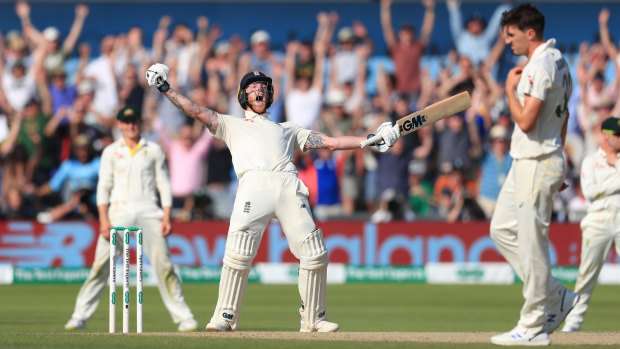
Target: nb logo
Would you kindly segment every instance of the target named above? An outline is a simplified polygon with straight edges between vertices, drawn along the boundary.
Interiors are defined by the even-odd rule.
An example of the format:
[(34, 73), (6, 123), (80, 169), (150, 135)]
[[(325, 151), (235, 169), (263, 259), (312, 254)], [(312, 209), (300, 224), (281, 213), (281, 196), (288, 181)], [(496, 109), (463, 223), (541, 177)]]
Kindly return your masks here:
[(325, 311), (322, 312), (318, 314), (318, 318), (323, 318), (325, 315)]
[(548, 315), (547, 316), (547, 322), (555, 322), (555, 319), (556, 315), (554, 314), (550, 314)]
[(225, 312), (221, 315), (226, 319), (231, 320), (233, 319), (233, 314), (229, 314)]

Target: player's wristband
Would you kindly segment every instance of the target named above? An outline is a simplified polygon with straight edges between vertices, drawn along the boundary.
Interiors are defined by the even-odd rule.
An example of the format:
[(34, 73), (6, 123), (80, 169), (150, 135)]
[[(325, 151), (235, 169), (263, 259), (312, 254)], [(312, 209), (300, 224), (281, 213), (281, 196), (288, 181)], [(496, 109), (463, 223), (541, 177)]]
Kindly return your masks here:
[(162, 93), (167, 93), (165, 92), (169, 91), (170, 87), (169, 83), (166, 80), (162, 85), (158, 87), (158, 90)]

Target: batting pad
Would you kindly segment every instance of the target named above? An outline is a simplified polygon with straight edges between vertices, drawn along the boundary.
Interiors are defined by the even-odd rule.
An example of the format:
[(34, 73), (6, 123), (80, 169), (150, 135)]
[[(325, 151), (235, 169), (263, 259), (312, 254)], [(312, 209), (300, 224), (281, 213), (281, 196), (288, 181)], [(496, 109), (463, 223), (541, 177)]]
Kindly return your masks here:
[(328, 255), (321, 229), (316, 229), (303, 240), (302, 245), (299, 274), (298, 286), (302, 302), (302, 307), (300, 313), (307, 331), (315, 331), (315, 325), (318, 321), (326, 319), (326, 283)]
[(218, 302), (213, 316), (211, 321), (219, 323), (225, 321), (229, 323), (232, 330), (236, 330), (241, 306), (243, 302), (250, 270), (253, 259), (256, 255), (259, 242), (256, 234), (248, 231), (230, 232), (228, 235), (219, 288)]

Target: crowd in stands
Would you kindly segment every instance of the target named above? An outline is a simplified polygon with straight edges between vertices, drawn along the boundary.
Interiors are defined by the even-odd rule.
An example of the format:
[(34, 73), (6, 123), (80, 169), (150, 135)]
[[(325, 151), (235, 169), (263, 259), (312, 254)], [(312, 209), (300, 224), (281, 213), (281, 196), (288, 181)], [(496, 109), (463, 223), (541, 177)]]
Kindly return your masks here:
[[(158, 61), (170, 66), (170, 84), (198, 104), (221, 113), (244, 117), (236, 97), (240, 77), (254, 69), (273, 77), (276, 98), (268, 117), (276, 122), (287, 121), (333, 136), (371, 134), (381, 122), (392, 121), (460, 91), (470, 91), (472, 108), (401, 138), (387, 154), (372, 150), (298, 152), (295, 158), (300, 177), (308, 185), (315, 216), (318, 220), (360, 218), (378, 222), (397, 220), (439, 220), (451, 222), (489, 219), (510, 165), (510, 137), (514, 125), (505, 101), (503, 79), (497, 68), (507, 49), (499, 28), (501, 13), (511, 7), (502, 3), (488, 20), (477, 14), (463, 19), (458, 0), (446, 0), (454, 49), (444, 55), (429, 56), (427, 50), (435, 22), (435, 0), (423, 0), (419, 9), (425, 13), (419, 28), (409, 23), (392, 23), (392, 0), (381, 0), (377, 10), (385, 42), (372, 42), (363, 22), (340, 23), (338, 13), (318, 13), (314, 39), (288, 42), (282, 53), (270, 47), (270, 33), (259, 29), (247, 38), (234, 34), (224, 41), (220, 28), (204, 16), (196, 17), (196, 31), (163, 15), (151, 43), (147, 43), (139, 26), (117, 35), (105, 34), (95, 58), (89, 45), (80, 41), (81, 31), (90, 14), (88, 5), (76, 5), (73, 26), (64, 39), (55, 27), (39, 28), (30, 19), (30, 4), (19, 0), (14, 9), (22, 25), (0, 35), (0, 140), (1, 192), (0, 219), (35, 219), (44, 223), (67, 219), (97, 219), (95, 199), (100, 151), (120, 136), (115, 126), (116, 111), (130, 104), (141, 109), (146, 138), (159, 142), (166, 151), (174, 201), (173, 214), (176, 220), (229, 219), (237, 183), (228, 149), (201, 125), (184, 116), (155, 89), (148, 89), (143, 75), (149, 65)], [(570, 118), (565, 150), (570, 170), (566, 181), (570, 188), (558, 194), (554, 206), (555, 221), (578, 221), (588, 206), (579, 189), (579, 171), (583, 157), (598, 148), (600, 123), (610, 115), (619, 116), (617, 67), (620, 57), (607, 28), (610, 12), (603, 8), (599, 14), (600, 42), (584, 42), (569, 60), (575, 84), (569, 105)]]

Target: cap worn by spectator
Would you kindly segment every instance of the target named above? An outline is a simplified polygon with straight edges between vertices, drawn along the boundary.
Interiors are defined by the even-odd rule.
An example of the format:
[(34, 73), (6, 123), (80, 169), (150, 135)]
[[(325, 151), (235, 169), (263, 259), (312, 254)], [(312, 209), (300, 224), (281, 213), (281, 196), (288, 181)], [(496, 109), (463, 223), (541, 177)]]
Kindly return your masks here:
[(218, 43), (217, 43), (214, 50), (216, 54), (224, 54), (230, 51), (230, 44), (227, 42), (223, 41)]
[(354, 33), (351, 27), (342, 27), (338, 32), (338, 40), (341, 42), (352, 41), (354, 38)]
[(21, 59), (16, 59), (13, 63), (12, 68), (25, 68), (25, 64), (23, 60)]
[(47, 27), (42, 33), (44, 38), (48, 41), (55, 41), (59, 39), (60, 35), (60, 33), (58, 29), (54, 27)]
[(63, 68), (64, 67), (56, 67), (49, 72), (50, 77), (66, 77), (67, 74), (66, 73)]
[(24, 40), (20, 35), (12, 37), (8, 40), (8, 48), (14, 51), (18, 51), (22, 50), (26, 48), (26, 45)]
[(91, 143), (90, 139), (87, 135), (83, 134), (78, 134), (73, 141), (73, 143), (75, 147), (89, 147)]
[(494, 125), (491, 129), (489, 133), (489, 136), (491, 140), (507, 140), (508, 138), (508, 134), (506, 128), (500, 125)]
[(341, 106), (345, 103), (346, 97), (344, 94), (344, 92), (339, 89), (332, 89), (327, 93), (326, 100), (326, 104), (330, 106)]
[(262, 30), (258, 30), (252, 34), (250, 41), (251, 41), (251, 44), (265, 43), (269, 43), (270, 41), (270, 36), (266, 31)]
[(136, 108), (132, 106), (127, 106), (123, 108), (117, 113), (117, 119), (122, 122), (124, 122), (134, 120), (140, 120), (141, 118), (140, 111)]
[(616, 135), (620, 134), (620, 118), (614, 117), (610, 117), (606, 119), (605, 119), (601, 125), (601, 129), (603, 133), (611, 134)]
[(94, 87), (92, 82), (88, 80), (82, 80), (77, 86), (76, 90), (78, 95), (88, 94), (90, 93), (94, 93)]

